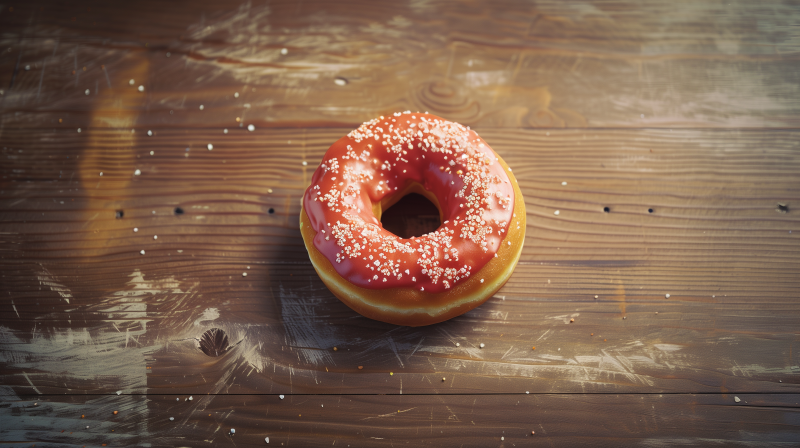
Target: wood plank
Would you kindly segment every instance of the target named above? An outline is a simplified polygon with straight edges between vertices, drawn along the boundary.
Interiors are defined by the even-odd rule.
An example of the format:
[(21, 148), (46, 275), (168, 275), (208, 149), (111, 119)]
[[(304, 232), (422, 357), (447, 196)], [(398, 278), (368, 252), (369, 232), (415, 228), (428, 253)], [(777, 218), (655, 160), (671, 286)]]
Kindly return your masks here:
[(109, 396), (5, 396), (0, 411), (3, 420), (14, 418), (17, 425), (0, 429), (0, 439), (11, 442), (66, 446), (94, 445), (213, 446), (266, 446), (292, 446), (392, 446), (396, 443), (418, 446), (510, 447), (590, 444), (605, 446), (705, 446), (718, 444), (740, 446), (795, 446), (800, 433), (800, 408), (797, 395), (669, 394), (626, 395), (562, 394), (523, 394), (462, 396), (454, 395), (287, 395), (282, 399), (276, 395), (193, 395), (189, 395)]
[[(0, 18), (6, 32), (0, 39), (0, 85), (5, 85), (0, 118), (5, 125), (37, 126), (59, 122), (65, 127), (122, 126), (119, 120), (148, 127), (233, 127), (247, 123), (262, 127), (354, 125), (378, 115), (400, 110), (426, 110), (470, 126), (603, 128), (608, 127), (777, 127), (798, 127), (798, 68), (800, 42), (792, 32), (798, 25), (797, 4), (697, 4), (677, 6), (651, 4), (646, 15), (636, 4), (586, 2), (567, 7), (557, 2), (542, 2), (537, 6), (511, 2), (505, 7), (449, 2), (421, 5), (348, 2), (271, 2), (221, 6), (211, 2), (178, 2), (168, 5), (141, 3), (119, 6), (90, 1), (83, 10), (48, 2), (22, 6)], [(161, 11), (154, 20), (151, 10)]]
[[(303, 446), (516, 446), (520, 445), (695, 446), (795, 446), (800, 438), (800, 365), (794, 352), (800, 308), (798, 79), (800, 7), (793, 3), (558, 1), (443, 2), (293, 1), (62, 2), (34, 0), (0, 8), (0, 442), (15, 446), (133, 446), (262, 445)], [(450, 321), (424, 328), (397, 327), (361, 318), (331, 295), (310, 265), (297, 228), (300, 197), (327, 146), (363, 121), (402, 109), (429, 111), (475, 128), (513, 167), (525, 195), (528, 223), (524, 253), (509, 283), (483, 306)]]
[[(444, 324), (420, 329), (400, 328), (363, 319), (333, 298), (311, 268), (297, 229), (299, 196), (328, 144), (346, 129), (280, 129), (218, 133), (185, 129), (160, 130), (152, 137), (126, 130), (39, 131), (5, 129), (1, 231), (7, 240), (2, 255), (4, 345), (11, 357), (4, 365), (3, 384), (53, 393), (172, 390), (181, 393), (321, 393), (332, 390), (374, 393), (578, 392), (797, 392), (799, 366), (792, 354), (798, 313), (798, 218), (792, 207), (799, 198), (797, 131), (623, 130), (478, 131), (513, 167), (525, 194), (529, 225), (522, 260), (507, 286), (484, 306)], [(235, 348), (217, 359), (201, 353), (197, 340), (210, 328), (222, 328)], [(777, 203), (788, 203), (788, 213), (776, 212)]]

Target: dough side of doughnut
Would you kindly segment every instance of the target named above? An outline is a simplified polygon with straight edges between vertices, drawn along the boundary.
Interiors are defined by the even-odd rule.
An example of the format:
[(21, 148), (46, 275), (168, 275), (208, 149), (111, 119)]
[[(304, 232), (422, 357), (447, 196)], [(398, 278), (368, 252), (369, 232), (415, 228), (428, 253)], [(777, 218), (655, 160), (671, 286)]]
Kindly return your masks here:
[(504, 161), (498, 157), (499, 161), (506, 171), (514, 190), (514, 212), (516, 216), (512, 222), (497, 254), (480, 270), (472, 274), (469, 279), (444, 292), (438, 293), (425, 293), (416, 288), (367, 289), (353, 285), (337, 273), (331, 263), (316, 248), (313, 243), (316, 234), (303, 207), (300, 218), (300, 229), (313, 266), (323, 282), (338, 299), (360, 314), (372, 319), (398, 325), (411, 326), (424, 326), (444, 321), (464, 313), (480, 305), (501, 288), (511, 276), (520, 257), (525, 237), (526, 217), (524, 201), (516, 179)]

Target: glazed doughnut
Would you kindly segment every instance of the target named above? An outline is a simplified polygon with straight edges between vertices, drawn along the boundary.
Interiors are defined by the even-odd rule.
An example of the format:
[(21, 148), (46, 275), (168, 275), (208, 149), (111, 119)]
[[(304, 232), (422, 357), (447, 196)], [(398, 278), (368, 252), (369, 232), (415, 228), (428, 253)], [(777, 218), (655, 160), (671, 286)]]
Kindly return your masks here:
[[(370, 120), (336, 142), (326, 152), (303, 197), (300, 221), (301, 232), (315, 270), (332, 293), (352, 309), (369, 318), (398, 325), (419, 326), (441, 322), (475, 308), (495, 293), (510, 277), (520, 256), (525, 236), (526, 215), (522, 195), (510, 168), (475, 132), (466, 127), (429, 114), (404, 112)], [(385, 230), (380, 223), (381, 213), (409, 193), (421, 193), (438, 207), (442, 224), (436, 231), (417, 237), (403, 239)]]

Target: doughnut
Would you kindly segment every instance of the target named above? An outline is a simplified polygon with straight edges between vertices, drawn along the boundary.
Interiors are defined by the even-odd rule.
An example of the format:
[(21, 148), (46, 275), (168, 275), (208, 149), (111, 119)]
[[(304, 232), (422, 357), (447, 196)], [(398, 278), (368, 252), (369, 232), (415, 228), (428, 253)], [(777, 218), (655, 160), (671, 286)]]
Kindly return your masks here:
[[(522, 251), (526, 224), (525, 206), (518, 184), (509, 167), (474, 130), (433, 115), (406, 111), (366, 122), (337, 141), (328, 149), (302, 198), (300, 229), (313, 266), (323, 282), (342, 302), (365, 317), (397, 325), (420, 326), (441, 322), (476, 308), (499, 290), (512, 274)], [(418, 193), (430, 200), (440, 211), (441, 226), (430, 234), (404, 239), (385, 230), (380, 221), (381, 213), (409, 193)]]

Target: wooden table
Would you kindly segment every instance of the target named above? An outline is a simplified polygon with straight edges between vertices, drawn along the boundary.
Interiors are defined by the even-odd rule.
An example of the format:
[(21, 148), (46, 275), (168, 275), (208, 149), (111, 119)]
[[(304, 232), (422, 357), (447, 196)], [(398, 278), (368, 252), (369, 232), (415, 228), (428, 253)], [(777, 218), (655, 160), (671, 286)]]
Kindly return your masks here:
[[(279, 1), (197, 2), (16, 2), (0, 11), (0, 270), (0, 441), (10, 446), (261, 446), (380, 446), (794, 446), (800, 437), (800, 239), (800, 7), (790, 2), (591, 2)], [(528, 226), (522, 259), (507, 285), (484, 305), (458, 318), (424, 328), (398, 327), (362, 318), (338, 301), (322, 284), (309, 261), (298, 227), (301, 195), (328, 145), (367, 119), (402, 110), (427, 111), (475, 128), (512, 167), (524, 192)]]

